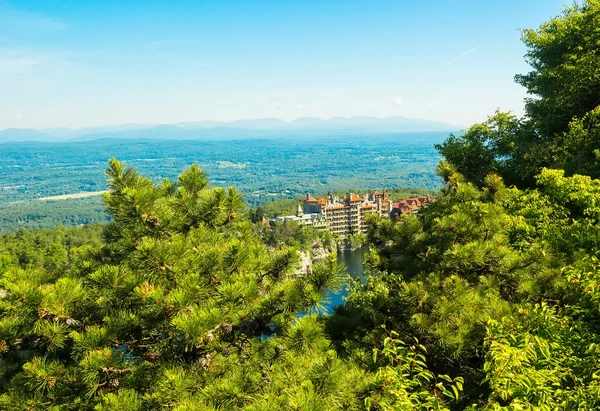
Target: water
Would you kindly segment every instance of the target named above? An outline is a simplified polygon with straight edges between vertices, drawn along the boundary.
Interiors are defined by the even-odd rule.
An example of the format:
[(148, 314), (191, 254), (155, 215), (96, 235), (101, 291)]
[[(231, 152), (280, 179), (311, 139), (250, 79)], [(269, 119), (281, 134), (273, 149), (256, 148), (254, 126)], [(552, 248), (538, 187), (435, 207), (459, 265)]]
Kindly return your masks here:
[[(345, 265), (347, 273), (354, 278), (362, 276), (363, 270), (362, 264), (363, 264), (365, 252), (368, 250), (368, 246), (365, 245), (353, 251), (347, 250), (343, 252), (338, 252), (338, 262)], [(348, 291), (345, 286), (337, 295), (330, 292), (326, 297), (329, 301), (325, 304), (326, 312), (328, 314), (332, 312), (334, 307), (339, 305), (344, 304), (344, 297), (348, 296)]]

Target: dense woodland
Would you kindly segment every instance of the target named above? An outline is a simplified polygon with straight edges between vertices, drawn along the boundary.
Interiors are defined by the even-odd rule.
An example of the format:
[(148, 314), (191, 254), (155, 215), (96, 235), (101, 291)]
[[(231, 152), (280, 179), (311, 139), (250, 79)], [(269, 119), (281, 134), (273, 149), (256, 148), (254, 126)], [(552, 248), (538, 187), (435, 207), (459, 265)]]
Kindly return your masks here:
[(62, 200), (43, 201), (35, 200), (23, 200), (0, 204), (0, 233), (12, 232), (21, 229), (35, 230), (52, 228), (58, 226), (73, 226), (105, 223), (110, 220), (110, 216), (106, 213), (104, 203), (100, 195), (86, 198)]
[(319, 139), (309, 136), (283, 136), (277, 140), (234, 140), (224, 141), (122, 140), (102, 139), (88, 142), (42, 143), (3, 143), (0, 148), (0, 232), (14, 231), (20, 229), (52, 228), (57, 225), (73, 225), (105, 222), (110, 217), (103, 212), (103, 204), (100, 196), (86, 198), (39, 201), (40, 198), (79, 193), (99, 192), (107, 189), (103, 173), (107, 160), (119, 152), (119, 158), (157, 183), (165, 177), (173, 179), (187, 166), (197, 163), (208, 175), (213, 186), (235, 186), (251, 207), (279, 200), (295, 198), (309, 192), (320, 195), (332, 191), (363, 190), (400, 187), (438, 189), (442, 181), (435, 173), (435, 166), (441, 157), (434, 147), (434, 143), (441, 143), (448, 133), (434, 133), (390, 134), (376, 133), (367, 139), (363, 136), (343, 135)]
[(445, 184), (433, 205), (398, 222), (375, 218), (369, 223), (366, 279), (352, 282), (346, 303), (330, 315), (322, 315), (324, 296), (343, 285), (343, 270), (333, 254), (315, 264), (307, 274), (297, 272), (298, 252), (323, 239), (292, 230), (278, 238), (268, 238), (260, 224), (249, 221), (246, 206), (237, 189), (211, 188), (203, 171), (195, 165), (184, 170), (176, 180), (154, 181), (112, 159), (107, 170), (109, 190), (104, 199), (112, 220), (108, 225), (4, 234), (0, 249), (0, 409), (107, 410), (432, 410), (591, 410), (600, 408), (600, 45), (600, 0), (589, 0), (572, 7), (536, 29), (523, 31), (531, 71), (516, 78), (530, 93), (523, 119), (501, 111), (437, 147), (444, 158), (437, 170)]

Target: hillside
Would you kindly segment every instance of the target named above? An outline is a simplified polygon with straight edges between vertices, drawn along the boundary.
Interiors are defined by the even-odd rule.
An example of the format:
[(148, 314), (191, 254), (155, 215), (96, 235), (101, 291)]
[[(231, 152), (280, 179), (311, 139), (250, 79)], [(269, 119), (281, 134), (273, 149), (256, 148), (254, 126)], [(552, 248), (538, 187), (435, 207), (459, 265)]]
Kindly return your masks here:
[(111, 126), (76, 129), (60, 127), (37, 130), (29, 129), (8, 129), (0, 131), (0, 142), (35, 141), (55, 142), (76, 141), (90, 141), (100, 139), (145, 139), (168, 140), (220, 140), (293, 137), (316, 138), (330, 138), (337, 135), (341, 136), (354, 135), (359, 136), (372, 134), (391, 133), (449, 132), (460, 130), (459, 126), (434, 121), (399, 117), (380, 118), (374, 117), (353, 117), (349, 118), (338, 117), (326, 120), (311, 118), (300, 118), (290, 122), (277, 119), (238, 120), (230, 122), (204, 121), (173, 124), (127, 124)]

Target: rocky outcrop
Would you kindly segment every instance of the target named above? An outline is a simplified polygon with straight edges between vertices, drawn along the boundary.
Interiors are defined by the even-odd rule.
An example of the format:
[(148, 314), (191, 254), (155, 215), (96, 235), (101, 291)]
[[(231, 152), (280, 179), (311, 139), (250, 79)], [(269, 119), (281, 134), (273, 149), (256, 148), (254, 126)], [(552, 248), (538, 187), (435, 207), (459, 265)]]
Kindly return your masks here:
[(297, 274), (306, 274), (312, 269), (312, 265), (316, 262), (326, 257), (329, 253), (326, 249), (320, 246), (307, 250), (299, 251), (300, 257), (300, 264), (297, 270)]

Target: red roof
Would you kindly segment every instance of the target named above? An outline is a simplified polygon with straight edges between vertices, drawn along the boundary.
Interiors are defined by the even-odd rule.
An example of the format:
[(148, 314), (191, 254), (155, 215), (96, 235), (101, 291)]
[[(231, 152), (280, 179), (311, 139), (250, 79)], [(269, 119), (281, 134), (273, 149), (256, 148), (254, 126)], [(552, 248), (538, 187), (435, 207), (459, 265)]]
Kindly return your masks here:
[(318, 204), (325, 205), (327, 204), (327, 201), (324, 199), (318, 199), (317, 202)]
[(352, 193), (351, 192), (350, 198), (350, 202), (358, 202), (362, 201), (360, 197)]
[(382, 195), (382, 193), (378, 191), (375, 191), (373, 194), (373, 196)]
[(361, 209), (367, 209), (374, 208), (376, 207), (369, 205), (365, 205), (367, 206), (362, 206)]
[(312, 195), (308, 194), (307, 193), (306, 200), (305, 198), (304, 202), (317, 202), (317, 201)]

